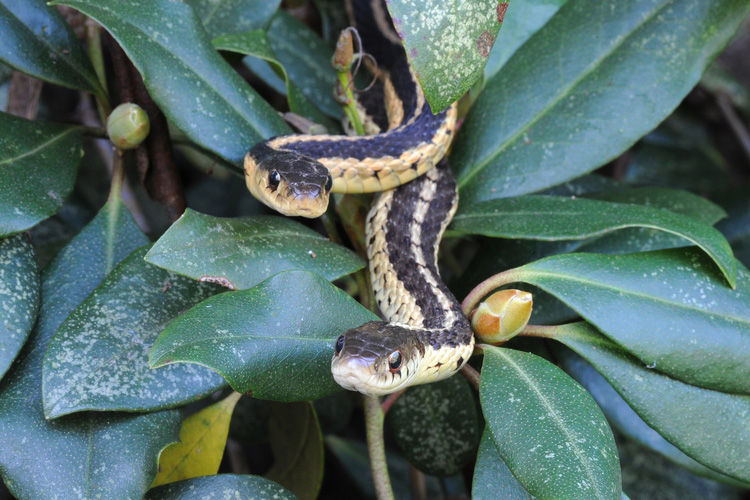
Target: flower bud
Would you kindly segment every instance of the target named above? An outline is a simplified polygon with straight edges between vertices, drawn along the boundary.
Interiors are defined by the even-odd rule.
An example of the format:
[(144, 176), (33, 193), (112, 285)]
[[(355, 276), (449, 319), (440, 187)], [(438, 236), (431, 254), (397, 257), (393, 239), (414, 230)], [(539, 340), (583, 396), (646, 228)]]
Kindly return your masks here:
[(509, 289), (499, 291), (493, 294), (485, 301), (480, 303), (478, 307), (471, 314), (471, 320), (472, 328), (482, 342), (498, 344), (509, 340), (521, 331), (528, 323), (532, 310), (532, 294), (521, 290)]
[(150, 124), (149, 119), (145, 111), (138, 105), (131, 103), (123, 103), (116, 107), (109, 116), (107, 123), (107, 132), (113, 144), (119, 149), (132, 149), (138, 146), (147, 136), (150, 130)]

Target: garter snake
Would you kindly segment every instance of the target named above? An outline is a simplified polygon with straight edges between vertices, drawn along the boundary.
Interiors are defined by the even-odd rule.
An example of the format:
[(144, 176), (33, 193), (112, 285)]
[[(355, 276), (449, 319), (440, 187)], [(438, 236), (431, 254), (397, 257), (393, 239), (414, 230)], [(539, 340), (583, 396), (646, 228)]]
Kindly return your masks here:
[[(277, 137), (254, 146), (244, 159), (247, 186), (255, 197), (283, 214), (316, 217), (325, 212), (330, 192), (380, 192), (368, 215), (366, 226), (370, 272), (377, 302), (385, 321), (371, 322), (343, 333), (335, 343), (331, 369), (335, 380), (344, 388), (374, 395), (387, 394), (411, 385), (435, 381), (452, 375), (465, 364), (473, 350), (474, 341), (470, 326), (457, 301), (440, 278), (437, 266), (437, 251), (440, 240), (455, 211), (458, 200), (455, 179), (444, 156), (454, 133), (457, 113), (455, 104), (440, 113), (432, 114), (382, 0), (349, 0), (349, 11), (367, 52), (377, 61), (381, 85), (372, 93), (383, 96), (381, 104), (367, 94), (358, 102), (363, 113), (372, 115), (383, 132), (371, 136), (293, 135)], [(384, 101), (387, 116), (378, 118), (378, 106), (382, 109)]]

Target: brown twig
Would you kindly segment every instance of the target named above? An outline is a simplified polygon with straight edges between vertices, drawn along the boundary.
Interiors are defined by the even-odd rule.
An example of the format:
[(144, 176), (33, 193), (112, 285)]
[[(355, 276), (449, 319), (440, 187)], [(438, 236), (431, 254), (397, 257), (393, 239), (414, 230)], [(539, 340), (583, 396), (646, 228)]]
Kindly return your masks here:
[(479, 390), (480, 373), (470, 365), (466, 364), (460, 371), (459, 373), (465, 377), (471, 384), (475, 389)]
[(7, 111), (10, 114), (31, 120), (35, 119), (37, 115), (38, 107), (42, 86), (42, 81), (14, 70), (11, 79), (8, 95)]
[(150, 197), (164, 206), (168, 216), (172, 222), (176, 221), (186, 209), (186, 202), (174, 155), (166, 118), (151, 98), (140, 75), (134, 66), (130, 63), (129, 68), (135, 94), (135, 103), (142, 107), (149, 117), (150, 123), (150, 134), (144, 142), (148, 151), (148, 163), (147, 168), (142, 170), (139, 161), (139, 175)]

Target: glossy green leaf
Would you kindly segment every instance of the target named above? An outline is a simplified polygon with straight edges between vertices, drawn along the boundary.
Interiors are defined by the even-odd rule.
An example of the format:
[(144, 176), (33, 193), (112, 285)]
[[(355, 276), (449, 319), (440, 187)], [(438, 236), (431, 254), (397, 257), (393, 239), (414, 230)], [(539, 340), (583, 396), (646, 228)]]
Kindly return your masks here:
[[(236, 499), (273, 500), (297, 500), (297, 497), (290, 492), (274, 482), (259, 476), (224, 474), (209, 476), (199, 477), (165, 485), (150, 490), (144, 500), (190, 500), (219, 498)], [(222, 497), (215, 497), (220, 493)]]
[(162, 370), (149, 370), (148, 357), (152, 343), (169, 322), (191, 307), (221, 290), (219, 286), (199, 283), (167, 272), (142, 260), (150, 246), (144, 246), (133, 252), (109, 274), (97, 289), (73, 311), (57, 330), (48, 347), (43, 366), (43, 400), (45, 415), (51, 419), (74, 412), (87, 410), (130, 411), (150, 411), (177, 406), (201, 398), (224, 386), (224, 379), (206, 368), (188, 364), (171, 366)]
[(430, 0), (418, 2), (411, 0), (389, 0), (387, 4), (397, 33), (403, 41), (407, 55), (433, 112), (440, 112), (459, 98), (481, 77), (508, 7), (508, 2), (495, 0), (474, 0), (463, 2), (444, 2), (440, 0)]
[(532, 500), (536, 498), (528, 493), (513, 475), (498, 453), (490, 432), (487, 428), (483, 434), (477, 455), (472, 484), (472, 500), (493, 500), (497, 499), (512, 500)]
[(704, 254), (694, 249), (678, 249), (616, 256), (593, 254), (572, 254), (553, 256), (522, 267), (514, 275), (518, 280), (535, 285), (558, 297), (612, 339), (646, 364), (687, 383), (722, 391), (738, 393), (750, 393), (750, 378), (746, 377), (750, 353), (750, 273), (740, 264), (736, 290), (729, 289)]
[(4, 481), (13, 495), (20, 500), (120, 498), (141, 498), (155, 477), (159, 452), (169, 444), (177, 440), (181, 420), (179, 412), (172, 410), (143, 415), (134, 415), (85, 413), (52, 422), (47, 421), (42, 410), (41, 378), (43, 357), (50, 338), (68, 314), (75, 309), (112, 269), (134, 249), (147, 241), (118, 199), (108, 203), (91, 222), (63, 249), (42, 274), (42, 302), (37, 323), (30, 337), (10, 371), (0, 384), (0, 470)]
[(425, 473), (435, 476), (447, 476), (457, 473), (474, 458), (480, 435), (480, 425), (472, 391), (467, 381), (462, 377), (457, 376), (440, 382), (412, 387), (399, 398), (388, 412), (389, 425), (403, 454), (412, 465)]
[(342, 116), (342, 108), (335, 100), (333, 96), (333, 89), (338, 78), (330, 63), (333, 51), (319, 36), (315, 31), (284, 11), (279, 11), (273, 18), (269, 26), (267, 33), (272, 50), (287, 72), (292, 82), (325, 114), (337, 120)]
[(0, 113), (0, 236), (10, 235), (28, 229), (57, 212), (72, 190), (82, 154), (82, 133), (81, 128), (26, 120), (6, 113)]
[(279, 7), (281, 0), (185, 0), (188, 4), (192, 6), (198, 15), (206, 31), (211, 38), (223, 35), (260, 29), (264, 27)]
[(620, 467), (613, 437), (605, 418), (591, 396), (560, 369), (542, 358), (523, 352), (487, 346), (485, 350), (479, 390), (482, 409), (498, 453), (525, 489), (535, 497), (562, 499), (620, 499), (621, 493)]
[(286, 70), (273, 52), (267, 33), (261, 29), (244, 33), (224, 35), (214, 39), (212, 43), (217, 50), (229, 51), (252, 56), (263, 60), (272, 65), (277, 74), (283, 75), (290, 111), (306, 118), (314, 122), (334, 129), (335, 125), (329, 118), (320, 111), (290, 79)]
[(702, 123), (674, 115), (652, 133), (646, 136), (636, 148), (624, 171), (623, 180), (631, 184), (651, 184), (691, 190), (701, 193), (719, 191), (727, 188), (730, 183), (729, 172), (722, 157), (711, 145), (710, 136)]
[(67, 87), (92, 92), (103, 98), (105, 93), (84, 50), (73, 31), (57, 9), (46, 4), (45, 0), (0, 0), (0, 31), (3, 35), (0, 39), (0, 61), (22, 72), (47, 82)]
[(499, 32), (484, 69), (484, 80), (488, 81), (497, 74), (510, 57), (558, 11), (567, 0), (513, 0), (509, 5), (503, 23), (502, 28)]
[(233, 70), (213, 48), (195, 12), (187, 4), (165, 0), (147, 0), (143, 3), (124, 2), (102, 3), (96, 0), (65, 0), (58, 2), (76, 8), (102, 24), (122, 47), (140, 73), (151, 96), (170, 121), (195, 143), (231, 162), (239, 165), (250, 148), (262, 139), (290, 132), (288, 128), (273, 109)]
[(686, 455), (646, 424), (596, 369), (580, 357), (568, 349), (561, 346), (555, 349), (556, 358), (560, 360), (562, 368), (580, 383), (592, 396), (600, 407), (612, 426), (632, 440), (662, 455), (676, 464), (698, 475), (738, 487), (747, 488), (748, 484), (741, 482), (707, 468)]
[(679, 235), (697, 245), (707, 252), (720, 268), (732, 286), (736, 283), (736, 264), (730, 245), (719, 231), (690, 217), (659, 209), (638, 205), (608, 202), (583, 198), (554, 197), (550, 196), (526, 196), (522, 197), (494, 199), (463, 207), (455, 217), (451, 226), (454, 230), (497, 237), (549, 240), (580, 239), (599, 235), (626, 227), (649, 227)]
[(173, 321), (156, 340), (151, 352), (150, 366), (157, 367), (177, 362), (189, 362), (201, 364), (217, 371), (228, 380), (234, 390), (244, 393), (251, 391), (254, 397), (282, 401), (314, 400), (341, 390), (332, 377), (330, 367), (335, 339), (346, 330), (377, 319), (375, 315), (363, 308), (349, 296), (318, 275), (302, 271), (289, 271), (273, 276), (252, 289), (227, 293), (208, 299)]
[(274, 457), (273, 467), (264, 475), (269, 479), (283, 486), (302, 500), (315, 500), (320, 490), (323, 478), (324, 453), (322, 436), (314, 408), (310, 402), (283, 403), (270, 403), (269, 437), (271, 450)]
[[(706, 466), (742, 481), (750, 481), (750, 428), (747, 424), (747, 417), (750, 413), (750, 398), (705, 389), (680, 382), (642, 364), (586, 323), (575, 323), (558, 328), (558, 334), (554, 337), (578, 353), (595, 367), (649, 426), (686, 454)], [(651, 338), (656, 338), (657, 332), (650, 331)]]
[(0, 238), (0, 311), (4, 311), (0, 316), (0, 380), (7, 371), (16, 357), (32, 329), (36, 320), (40, 301), (40, 282), (34, 250), (26, 235), (21, 235), (5, 238)]
[(235, 289), (252, 288), (272, 275), (289, 270), (307, 270), (332, 280), (357, 271), (365, 265), (363, 259), (353, 252), (328, 240), (316, 232), (291, 219), (275, 216), (258, 216), (242, 218), (221, 218), (204, 215), (188, 209), (177, 222), (173, 224), (146, 255), (146, 261), (156, 265), (198, 280), (216, 282)]
[(515, 53), (503, 68), (487, 85), (464, 122), (454, 147), (452, 157), (463, 202), (468, 205), (491, 198), (524, 194), (557, 184), (592, 170), (617, 156), (666, 117), (698, 81), (703, 70), (734, 33), (750, 7), (743, 0), (643, 0), (624, 2), (613, 0), (569, 0), (552, 19)]

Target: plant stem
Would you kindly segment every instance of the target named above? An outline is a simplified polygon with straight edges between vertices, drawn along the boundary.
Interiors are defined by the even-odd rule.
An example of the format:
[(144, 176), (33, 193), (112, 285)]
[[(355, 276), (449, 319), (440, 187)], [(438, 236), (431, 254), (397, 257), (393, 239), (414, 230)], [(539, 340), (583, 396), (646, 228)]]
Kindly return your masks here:
[(560, 330), (567, 325), (528, 325), (518, 334), (522, 336), (555, 339), (560, 334)]
[(388, 472), (385, 451), (383, 436), (383, 430), (384, 414), (377, 396), (364, 396), (364, 407), (367, 439), (371, 471), (375, 486), (376, 494), (378, 500), (393, 500), (394, 497)]
[(474, 308), (478, 305), (482, 298), (494, 290), (508, 284), (520, 281), (520, 274), (516, 269), (512, 269), (497, 274), (487, 279), (478, 285), (467, 295), (462, 304), (462, 311), (468, 316)]
[(86, 44), (88, 48), (88, 53), (103, 92), (97, 92), (95, 96), (99, 115), (102, 124), (106, 124), (108, 117), (111, 113), (111, 105), (107, 93), (107, 85), (105, 68), (99, 26), (89, 19), (86, 26)]
[(381, 405), (381, 408), (384, 414), (386, 414), (392, 406), (401, 396), (404, 392), (404, 389), (395, 393), (390, 394), (384, 399)]
[(458, 372), (465, 377), (475, 389), (479, 390), (480, 373), (471, 366), (467, 364)]

